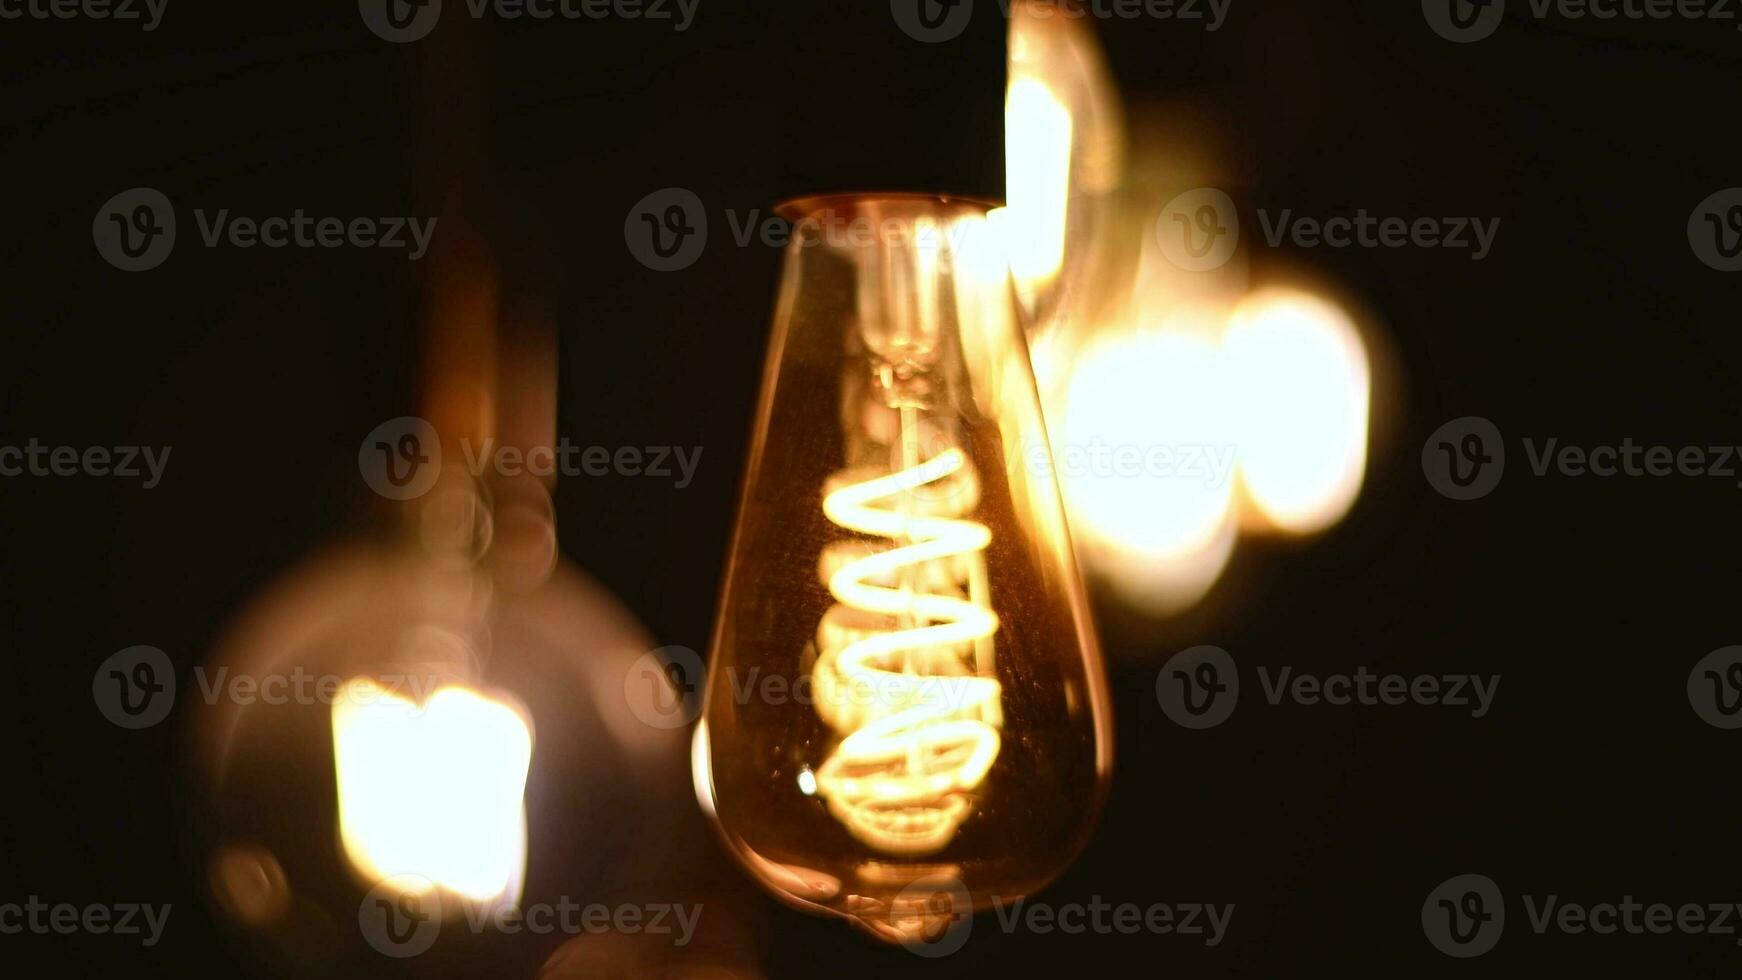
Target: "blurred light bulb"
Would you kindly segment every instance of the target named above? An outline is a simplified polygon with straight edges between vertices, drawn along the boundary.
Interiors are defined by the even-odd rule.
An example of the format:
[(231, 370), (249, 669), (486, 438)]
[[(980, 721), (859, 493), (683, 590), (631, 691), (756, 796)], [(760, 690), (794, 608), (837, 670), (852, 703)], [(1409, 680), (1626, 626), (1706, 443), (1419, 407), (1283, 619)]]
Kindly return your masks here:
[(518, 899), (525, 873), (526, 819), (523, 797), (533, 738), (527, 722), (514, 707), (463, 687), (442, 688), (421, 705), (368, 678), (356, 678), (340, 686), (332, 716), (341, 839), (351, 862), (370, 880), (425, 882), (481, 904), (512, 906)]
[(1301, 534), (1322, 530), (1343, 517), (1358, 494), (1366, 467), (1371, 372), (1365, 347), (1348, 314), (1327, 300), (1295, 290), (1270, 290), (1251, 296), (1236, 309), (1224, 344), (1238, 392), (1233, 401), (1239, 433), (1241, 480), (1249, 502), (1276, 528)]
[(1090, 565), (1109, 579), (1126, 599), (1151, 612), (1168, 613), (1196, 602), (1216, 580), (1231, 553), (1235, 527), (1235, 438), (1229, 419), (1229, 383), (1214, 333), (1173, 329), (1152, 329), (1099, 336), (1076, 360), (1065, 394), (1057, 449), (1073, 526)]
[(902, 894), (917, 882), (948, 876), (976, 908), (1030, 892), (1058, 874), (1087, 840), (1108, 777), (1110, 745), (1104, 680), (1067, 538), (1006, 266), (978, 206), (921, 196), (819, 198), (789, 206), (789, 217), (806, 222), (844, 221), (866, 233), (796, 241), (788, 248), (766, 379), (715, 637), (703, 733), (696, 738), (697, 790), (736, 855), (765, 886), (794, 905), (846, 916), (881, 938), (899, 940), (916, 932), (916, 919), (973, 909), (919, 909)]
[[(610, 856), (641, 853), (655, 836), (666, 852), (678, 847), (671, 822), (625, 825), (615, 817), (622, 802), (670, 799), (664, 785), (683, 772), (682, 736), (638, 720), (623, 693), (624, 677), (654, 643), (614, 598), (542, 546), (553, 530), (541, 488), (471, 487), (471, 477), (456, 467), (405, 517), (412, 534), (385, 547), (353, 544), (322, 554), (253, 601), (208, 664), (219, 683), (253, 683), (255, 696), (230, 696), (231, 686), (199, 709), (193, 730), (203, 806), (194, 808), (216, 905), (262, 968), (281, 976), (378, 973), (383, 959), (360, 920), (392, 891), (409, 909), (441, 921), (492, 922), (498, 913), (557, 903), (567, 896), (606, 901), (646, 887), (647, 864)], [(567, 937), (491, 929), (441, 928), (439, 941), (414, 961), (421, 976), (532, 975)], [(442, 499), (448, 492), (479, 494), (469, 505)], [(705, 864), (705, 852), (680, 862), (692, 872)]]

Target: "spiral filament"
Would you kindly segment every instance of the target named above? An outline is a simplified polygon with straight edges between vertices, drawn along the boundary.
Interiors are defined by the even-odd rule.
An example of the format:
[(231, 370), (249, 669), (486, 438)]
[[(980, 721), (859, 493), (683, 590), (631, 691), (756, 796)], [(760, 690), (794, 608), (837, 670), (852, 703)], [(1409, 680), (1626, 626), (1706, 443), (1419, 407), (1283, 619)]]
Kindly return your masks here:
[(992, 538), (988, 526), (962, 517), (976, 502), (975, 476), (961, 448), (949, 448), (921, 462), (910, 409), (902, 413), (904, 469), (868, 480), (841, 473), (831, 482), (823, 503), (825, 515), (836, 525), (891, 542), (841, 541), (822, 555), (821, 574), (837, 602), (818, 625), (818, 658), (812, 672), (818, 713), (844, 738), (814, 775), (817, 795), (856, 838), (887, 853), (920, 856), (947, 846), (971, 810), (971, 794), (984, 780), (1000, 750), (1000, 686), (994, 675), (992, 641), (1000, 620), (989, 607), (984, 552)]

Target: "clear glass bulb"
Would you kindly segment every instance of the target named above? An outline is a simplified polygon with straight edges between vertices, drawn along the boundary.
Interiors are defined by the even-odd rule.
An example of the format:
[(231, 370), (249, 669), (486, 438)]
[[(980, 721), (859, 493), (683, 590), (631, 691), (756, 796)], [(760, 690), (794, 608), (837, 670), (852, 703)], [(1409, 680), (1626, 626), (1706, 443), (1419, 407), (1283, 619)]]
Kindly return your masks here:
[[(252, 603), (204, 670), (214, 693), (195, 715), (193, 751), (202, 805), (194, 808), (198, 857), (218, 912), (255, 966), (286, 975), (530, 976), (564, 956), (677, 965), (703, 954), (643, 936), (601, 938), (571, 929), (509, 931), (484, 924), (532, 905), (619, 903), (652, 891), (660, 901), (686, 901), (696, 895), (623, 857), (653, 849), (675, 853), (668, 827), (622, 821), (619, 811), (672, 799), (668, 773), (682, 771), (683, 739), (640, 720), (623, 694), (625, 677), (654, 644), (621, 603), (558, 555), (548, 498), (538, 486), (485, 488), (451, 466), (433, 491), (408, 508), (409, 532), (385, 542), (356, 541), (323, 553)], [(686, 864), (692, 873), (707, 863), (699, 851)]]
[(928, 196), (843, 196), (796, 201), (783, 210), (794, 221), (741, 506), (723, 592), (695, 761), (698, 792), (739, 860), (778, 897), (803, 908), (844, 915), (884, 940), (908, 941), (967, 911), (937, 906), (940, 892), (978, 909), (1036, 891), (1068, 866), (1093, 829), (1111, 768), (1110, 720), (1100, 659), (1071, 552), (1005, 257), (980, 205)]

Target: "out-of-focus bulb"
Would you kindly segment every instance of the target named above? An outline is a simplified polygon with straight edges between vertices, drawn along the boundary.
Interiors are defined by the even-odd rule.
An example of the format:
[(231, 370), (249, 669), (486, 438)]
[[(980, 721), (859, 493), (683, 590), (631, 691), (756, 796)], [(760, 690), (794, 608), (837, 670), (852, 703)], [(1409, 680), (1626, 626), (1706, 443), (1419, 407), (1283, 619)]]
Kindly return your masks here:
[[(671, 801), (671, 775), (683, 769), (682, 736), (638, 717), (623, 684), (654, 643), (612, 596), (535, 542), (554, 536), (542, 488), (522, 483), (477, 487), (462, 468), (450, 467), (404, 522), (416, 535), (384, 545), (349, 545), (320, 555), (252, 603), (211, 659), (212, 677), (254, 681), (258, 697), (223, 696), (198, 706), (192, 749), (202, 791), (192, 811), (215, 904), (262, 972), (286, 976), (377, 974), (411, 923), (429, 922), (434, 943), (407, 961), (423, 977), (532, 976), (571, 943), (600, 937), (497, 928), (498, 916), (559, 905), (565, 898), (611, 903), (657, 886), (675, 900), (691, 885), (656, 882), (645, 862), (609, 857), (686, 847), (668, 823), (620, 822), (614, 800)], [(645, 973), (701, 955), (700, 947), (649, 949)], [(676, 863), (694, 872), (706, 863), (699, 853)]]
[(1270, 290), (1248, 297), (1235, 311), (1224, 345), (1238, 393), (1233, 400), (1239, 432), (1241, 480), (1248, 500), (1269, 523), (1282, 530), (1302, 534), (1319, 531), (1342, 518), (1358, 494), (1365, 470), (1369, 420), (1370, 374), (1367, 352), (1352, 321), (1342, 309), (1323, 298), (1294, 290)]
[(442, 688), (420, 704), (366, 677), (342, 684), (333, 707), (332, 721), (341, 837), (347, 856), (367, 879), (407, 883), (414, 892), (442, 887), (476, 903), (513, 905), (520, 895), (526, 860), (526, 818), (523, 797), (533, 739), (527, 722), (514, 707), (463, 687)]
[(1091, 566), (1104, 573), (1127, 601), (1153, 613), (1173, 612), (1197, 602), (1218, 577), (1231, 552), (1235, 528), (1235, 438), (1229, 422), (1229, 383), (1214, 332), (1153, 329), (1101, 335), (1077, 360), (1065, 393), (1057, 450), (1074, 528)]
[[(697, 790), (734, 853), (765, 886), (794, 905), (844, 915), (881, 938), (899, 940), (934, 931), (935, 922), (1036, 890), (1067, 866), (1092, 830), (1111, 764), (1105, 682), (1069, 544), (1006, 266), (978, 206), (923, 196), (818, 198), (786, 208), (799, 223), (843, 221), (862, 233), (821, 236), (788, 247), (765, 384), (714, 643), (703, 729), (696, 742)], [(911, 889), (942, 878), (971, 908), (914, 900)]]

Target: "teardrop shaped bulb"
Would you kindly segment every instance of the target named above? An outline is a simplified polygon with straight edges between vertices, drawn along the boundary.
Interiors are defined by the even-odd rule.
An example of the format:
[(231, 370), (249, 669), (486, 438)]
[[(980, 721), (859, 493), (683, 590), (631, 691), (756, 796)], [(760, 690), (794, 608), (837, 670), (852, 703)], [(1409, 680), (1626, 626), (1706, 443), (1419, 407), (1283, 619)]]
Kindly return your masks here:
[(1068, 540), (1007, 264), (980, 205), (926, 196), (845, 196), (797, 201), (784, 210), (794, 220), (740, 509), (714, 637), (703, 725), (694, 758), (698, 788), (735, 856), (775, 895), (799, 907), (843, 915), (885, 940), (910, 941), (969, 910), (937, 907), (940, 893), (978, 909), (1034, 892), (1060, 873), (1083, 847), (1094, 826), (1111, 769), (1110, 719), (1100, 658)]

